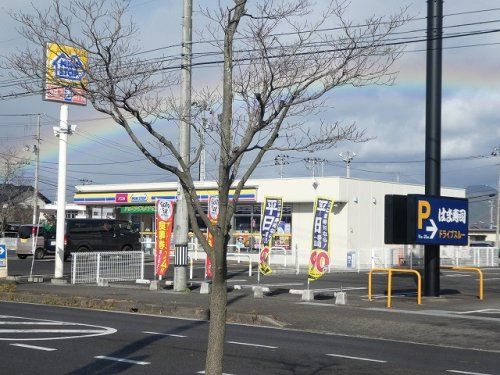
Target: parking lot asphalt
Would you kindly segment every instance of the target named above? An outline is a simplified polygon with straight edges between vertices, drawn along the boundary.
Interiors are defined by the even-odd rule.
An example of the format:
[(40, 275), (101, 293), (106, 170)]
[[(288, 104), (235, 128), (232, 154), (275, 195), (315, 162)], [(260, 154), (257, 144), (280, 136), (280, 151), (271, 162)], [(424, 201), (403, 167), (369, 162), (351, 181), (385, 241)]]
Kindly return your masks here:
[[(368, 272), (331, 272), (309, 285), (309, 289), (314, 291), (314, 300), (303, 300), (302, 291), (308, 288), (306, 271), (301, 269), (299, 274), (289, 271), (260, 277), (260, 286), (266, 288), (263, 298), (255, 298), (253, 289), (257, 284), (256, 270), (250, 277), (246, 266), (232, 261), (229, 266), (227, 321), (234, 323), (264, 325), (332, 334), (350, 335), (390, 340), (500, 352), (500, 268), (484, 269), (484, 299), (479, 301), (479, 281), (476, 272), (441, 270), (441, 297), (423, 297), (421, 305), (417, 304), (415, 276), (407, 275), (394, 275), (392, 291), (392, 307), (387, 309), (387, 275), (383, 273), (373, 274), (373, 300), (368, 299)], [(183, 293), (174, 292), (169, 282), (173, 279), (173, 266), (169, 270), (166, 277), (167, 283), (161, 281), (159, 290), (150, 290), (149, 284), (137, 284), (133, 282), (115, 282), (103, 287), (91, 285), (52, 284), (48, 275), (43, 276), (44, 283), (29, 283), (20, 270), (29, 263), (15, 265), (12, 259), (12, 268), (17, 274), (9, 273), (15, 282), (1, 285), (0, 300), (50, 304), (87, 308), (115, 310), (141, 314), (157, 314), (198, 319), (209, 319), (209, 294), (200, 294), (202, 264), (195, 264), (194, 278), (188, 282), (189, 289)], [(53, 260), (46, 259), (47, 268), (53, 267)]]

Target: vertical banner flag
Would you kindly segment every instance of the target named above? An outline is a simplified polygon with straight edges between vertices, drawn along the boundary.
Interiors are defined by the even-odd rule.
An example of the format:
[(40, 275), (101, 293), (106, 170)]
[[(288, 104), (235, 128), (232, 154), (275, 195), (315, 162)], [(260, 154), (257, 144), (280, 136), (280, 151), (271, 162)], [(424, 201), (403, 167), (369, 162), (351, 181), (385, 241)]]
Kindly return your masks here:
[(264, 275), (270, 274), (272, 271), (268, 261), (269, 260), (270, 246), (273, 234), (276, 233), (278, 225), (281, 219), (283, 202), (281, 198), (276, 198), (266, 197), (262, 208), (261, 231), (261, 250), (259, 260), (259, 271)]
[(87, 75), (88, 65), (88, 56), (87, 51), (79, 48), (63, 45), (56, 43), (47, 43), (45, 52), (46, 70), (44, 80), (43, 100), (53, 101), (71, 104), (86, 105), (87, 101), (82, 85), (86, 85), (88, 79)]
[[(219, 196), (209, 196), (208, 203), (208, 218), (213, 225), (217, 224), (219, 216)], [(213, 276), (212, 271), (211, 264), (211, 260), (207, 253), (205, 264), (205, 277), (211, 278)], [(207, 241), (212, 248), (214, 244), (214, 238), (211, 232), (207, 230)]]
[(313, 209), (314, 216), (312, 236), (312, 249), (310, 257), (308, 279), (312, 281), (316, 280), (322, 276), (325, 272), (326, 267), (330, 264), (329, 241), (329, 218), (333, 205), (333, 200), (322, 198), (317, 198)]
[(156, 261), (155, 266), (155, 273), (159, 276), (164, 276), (169, 266), (170, 244), (171, 234), (172, 234), (174, 211), (174, 205), (172, 201), (161, 199), (156, 199), (156, 212), (155, 216), (156, 226), (156, 242), (155, 257)]

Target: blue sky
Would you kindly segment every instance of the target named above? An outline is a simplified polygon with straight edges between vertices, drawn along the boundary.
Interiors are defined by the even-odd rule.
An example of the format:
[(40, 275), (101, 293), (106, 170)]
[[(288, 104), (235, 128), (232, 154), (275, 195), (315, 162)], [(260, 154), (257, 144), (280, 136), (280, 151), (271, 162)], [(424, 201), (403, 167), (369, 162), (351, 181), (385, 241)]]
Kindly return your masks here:
[[(289, 154), (290, 164), (283, 168), (286, 177), (311, 175), (302, 159), (306, 157), (319, 157), (327, 160), (324, 169), (325, 175), (345, 175), (345, 168), (338, 153), (348, 150), (357, 153), (351, 167), (351, 176), (355, 177), (416, 183), (424, 183), (425, 87), (425, 43), (409, 44), (395, 68), (400, 74), (392, 87), (343, 88), (327, 96), (328, 110), (322, 115), (327, 119), (354, 122), (374, 139), (364, 144), (339, 144), (337, 148), (315, 154)], [(479, 184), (496, 186), (500, 159), (488, 156), (496, 146), (500, 146), (500, 85), (499, 64), (500, 32), (492, 32), (474, 36), (467, 36), (445, 40), (443, 55), (442, 150), (442, 185), (460, 187)], [(68, 186), (81, 184), (80, 179), (103, 183), (174, 180), (170, 176), (145, 162), (132, 162), (141, 159), (141, 155), (118, 127), (91, 108), (70, 107), (70, 122), (78, 125), (77, 132), (71, 136), (69, 148)], [(131, 15), (141, 31), (137, 41), (143, 50), (153, 49), (179, 43), (181, 36), (182, 0), (132, 0)], [(57, 175), (57, 141), (51, 132), (59, 116), (59, 104), (42, 102), (39, 96), (34, 95), (26, 98), (0, 101), (0, 114), (42, 113), (42, 189), (50, 199), (55, 198)], [(445, 1), (444, 12), (445, 33), (481, 31), (490, 31), (500, 26), (500, 4), (496, 0)], [(406, 5), (414, 19), (404, 28), (415, 36), (425, 37), (427, 1), (387, 0), (352, 0), (348, 12), (354, 22), (361, 23), (364, 17), (373, 14), (384, 15)], [(21, 148), (33, 141), (35, 118), (0, 117), (0, 146)], [(0, 38), (0, 55), (8, 57), (10, 51), (24, 47), (25, 41), (16, 33), (15, 25), (6, 12), (10, 10), (30, 10), (30, 0), (4, 0), (0, 8), (0, 21), (3, 26)], [(199, 90), (207, 86), (216, 87), (220, 81), (220, 67), (196, 68), (193, 75), (193, 90)], [(199, 10), (200, 5), (214, 8), (216, 1), (195, 1), (193, 23), (195, 40), (206, 34), (207, 20)], [(279, 169), (273, 165), (275, 155), (269, 155), (253, 177), (270, 177), (278, 175)], [(151, 54), (156, 56), (181, 53), (179, 46)], [(4, 87), (0, 84), (0, 94), (5, 95), (13, 87)], [(325, 6), (326, 1), (317, 0), (316, 6), (318, 10)], [(5, 71), (0, 71), (0, 82), (8, 79)], [(203, 51), (203, 45), (194, 44), (194, 52)], [(42, 0), (35, 2), (39, 8), (49, 1)], [(27, 168), (26, 175), (32, 175), (34, 168)], [(213, 170), (213, 165), (207, 165), (208, 171)]]

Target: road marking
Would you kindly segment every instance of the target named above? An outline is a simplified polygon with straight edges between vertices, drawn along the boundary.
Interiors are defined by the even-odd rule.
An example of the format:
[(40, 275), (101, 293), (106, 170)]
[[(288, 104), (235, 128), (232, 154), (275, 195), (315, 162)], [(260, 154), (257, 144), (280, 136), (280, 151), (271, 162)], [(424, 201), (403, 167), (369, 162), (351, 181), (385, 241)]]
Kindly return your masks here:
[(36, 321), (38, 322), (20, 321), (0, 321), (0, 325), (49, 325), (47, 326), (54, 325), (74, 325), (74, 323), (58, 322), (52, 321), (46, 322), (42, 322)]
[(475, 310), (462, 312), (457, 312), (457, 314), (472, 314), (476, 313), (493, 314), (500, 314), (500, 309), (483, 309), (479, 310)]
[[(0, 321), (0, 326), (5, 327), (9, 325), (14, 326), (22, 325), (27, 326), (33, 325), (38, 326), (58, 326), (67, 327), (72, 326), (75, 328), (33, 328), (29, 329), (13, 328), (8, 329), (6, 328), (0, 329), (0, 335), (3, 334), (7, 335), (12, 334), (35, 334), (41, 336), (31, 337), (0, 337), (0, 341), (27, 341), (52, 340), (71, 339), (85, 337), (93, 337), (112, 334), (118, 332), (114, 328), (83, 324), (81, 323), (65, 322), (33, 318), (20, 316), (0, 315), (0, 319), (7, 319)], [(48, 333), (58, 335), (66, 333), (72, 334), (69, 336), (55, 336), (39, 335)]]
[(92, 334), (101, 333), (104, 331), (100, 330), (89, 330), (69, 329), (0, 329), (0, 333), (88, 333)]
[(154, 335), (167, 336), (183, 338), (184, 338), (188, 337), (184, 335), (172, 334), (163, 333), (147, 331), (143, 331), (143, 333), (148, 334)]
[(329, 303), (311, 302), (296, 302), (296, 304), (303, 305), (317, 306), (328, 307), (337, 307), (336, 305)]
[(336, 354), (325, 354), (328, 356), (344, 358), (357, 360), (374, 362), (381, 363), (387, 363), (387, 361), (361, 357), (357, 357), (344, 355)]
[(47, 351), (55, 351), (58, 349), (45, 347), (31, 345), (16, 343), (13, 344), (9, 344), (12, 346), (24, 347), (25, 348), (33, 349)]
[[(197, 374), (205, 374), (205, 371), (198, 371)], [(222, 375), (232, 375), (234, 374), (222, 373)]]
[[(346, 291), (361, 290), (365, 290), (368, 288), (364, 287), (345, 287), (341, 288), (330, 288), (316, 289), (312, 289), (313, 291), (318, 292), (339, 292)], [(291, 294), (302, 294), (303, 290), (301, 289), (290, 289), (289, 292)]]
[(500, 322), (500, 318), (477, 316), (463, 314), (459, 314), (458, 312), (443, 310), (428, 310), (416, 311), (396, 309), (376, 308), (364, 308), (367, 310), (378, 311), (390, 313), (396, 313), (409, 314), (422, 315), (433, 316), (446, 317), (460, 319), (476, 320), (483, 321), (496, 322)]
[(276, 349), (279, 347), (273, 346), (264, 345), (258, 344), (248, 343), (233, 341), (227, 341), (227, 343), (231, 344), (242, 345), (246, 346), (259, 347), (272, 349)]
[(470, 372), (455, 370), (447, 370), (447, 372), (462, 374), (475, 375), (490, 375), (492, 374), (482, 373), (474, 372)]
[(447, 274), (444, 276), (449, 277), (470, 277), (473, 275), (467, 274)]
[(111, 357), (103, 356), (96, 356), (93, 358), (100, 359), (114, 361), (118, 362), (134, 364), (141, 365), (148, 365), (151, 363), (149, 362), (142, 361), (138, 361), (122, 358)]

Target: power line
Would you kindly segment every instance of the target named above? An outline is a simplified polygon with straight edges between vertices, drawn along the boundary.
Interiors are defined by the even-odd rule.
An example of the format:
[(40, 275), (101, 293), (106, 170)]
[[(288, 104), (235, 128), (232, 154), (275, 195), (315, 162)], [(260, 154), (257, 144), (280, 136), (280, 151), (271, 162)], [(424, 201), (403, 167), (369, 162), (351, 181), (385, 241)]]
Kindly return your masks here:
[[(484, 30), (477, 30), (468, 32), (456, 33), (448, 35), (443, 35), (441, 39), (449, 39), (453, 38), (487, 34), (499, 32), (500, 29), (488, 29)], [(393, 40), (393, 42), (388, 42), (377, 44), (381, 47), (386, 46), (394, 46), (427, 41), (427, 36), (423, 36), (416, 39), (400, 41), (402, 38), (385, 39), (388, 40)], [(321, 53), (342, 51), (351, 48), (337, 48), (325, 50), (299, 52), (298, 55), (318, 54)], [(223, 60), (216, 60), (212, 61), (195, 62), (191, 64), (191, 67), (203, 66), (207, 65), (223, 63)], [(448, 27), (453, 27), (468, 26), (478, 24), (484, 24), (494, 22), (500, 22), (497, 19), (492, 21), (483, 21), (475, 23), (461, 24), (449, 26)], [(28, 92), (9, 94), (0, 97), (6, 99), (13, 97), (25, 96), (33, 93)], [(159, 68), (157, 72), (182, 69), (181, 65), (177, 66), (171, 66)], [(290, 54), (280, 54), (268, 56), (269, 59), (291, 56)], [(232, 61), (239, 62), (251, 61), (254, 58), (237, 58)], [(218, 52), (200, 53), (200, 56), (210, 56), (216, 54), (222, 54), (219, 50)], [(178, 56), (160, 57), (165, 61), (179, 58)], [(330, 43), (324, 42), (318, 42), (315, 47), (330, 45)], [(142, 72), (134, 73), (134, 75), (143, 74), (151, 74), (151, 71), (144, 71)], [(247, 53), (252, 52), (252, 50), (242, 50), (241, 53)], [(37, 81), (25, 81), (25, 83), (33, 83)], [(357, 46), (357, 50), (366, 46)], [(284, 47), (275, 47), (281, 49), (289, 47), (287, 46)], [(311, 48), (307, 46), (300, 46), (303, 48)], [(137, 64), (143, 64), (140, 60)], [(404, 33), (408, 33), (412, 31), (405, 31)], [(398, 33), (394, 33), (389, 35), (394, 35)], [(160, 59), (158, 62), (162, 62)], [(2, 87), (0, 82), (0, 88)]]

